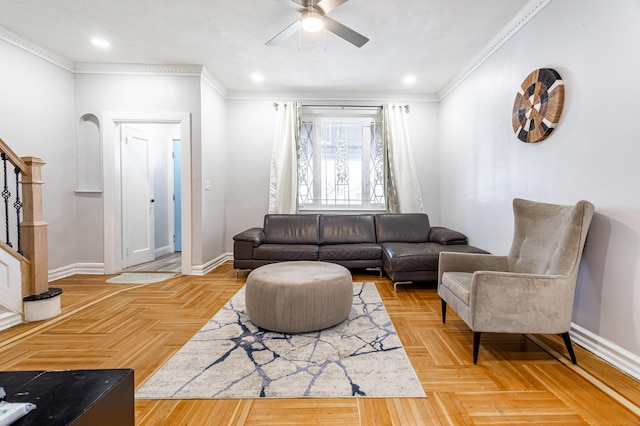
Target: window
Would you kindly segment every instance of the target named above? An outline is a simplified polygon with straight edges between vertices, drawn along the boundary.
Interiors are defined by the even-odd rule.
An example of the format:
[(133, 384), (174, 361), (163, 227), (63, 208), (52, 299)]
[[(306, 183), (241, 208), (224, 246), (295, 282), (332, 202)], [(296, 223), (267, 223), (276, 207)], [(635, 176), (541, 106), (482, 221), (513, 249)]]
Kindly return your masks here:
[(309, 111), (306, 107), (302, 115), (298, 153), (298, 202), (300, 210), (353, 210), (382, 211), (386, 210), (385, 195), (385, 156), (379, 109), (372, 109), (337, 111), (321, 110)]

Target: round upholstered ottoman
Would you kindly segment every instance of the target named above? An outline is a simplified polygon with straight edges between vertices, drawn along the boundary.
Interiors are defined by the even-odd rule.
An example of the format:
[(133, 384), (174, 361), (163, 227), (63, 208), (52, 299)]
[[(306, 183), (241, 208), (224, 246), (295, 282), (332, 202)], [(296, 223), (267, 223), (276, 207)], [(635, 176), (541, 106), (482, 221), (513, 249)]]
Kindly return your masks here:
[(333, 326), (345, 320), (350, 312), (353, 300), (353, 289), (352, 278), (349, 270), (337, 264), (313, 261), (297, 261), (269, 264), (255, 269), (247, 277), (245, 298), (247, 314), (252, 322), (259, 327), (267, 330), (285, 333), (299, 333), (319, 330)]

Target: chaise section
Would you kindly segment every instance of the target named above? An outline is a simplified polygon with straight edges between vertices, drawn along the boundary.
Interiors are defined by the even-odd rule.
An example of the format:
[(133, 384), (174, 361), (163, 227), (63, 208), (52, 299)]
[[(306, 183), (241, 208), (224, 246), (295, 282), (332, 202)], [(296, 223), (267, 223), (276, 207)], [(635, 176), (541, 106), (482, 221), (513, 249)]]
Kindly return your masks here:
[(396, 283), (400, 283), (416, 281), (432, 281), (438, 279), (438, 260), (441, 252), (487, 253), (486, 251), (466, 244), (448, 245), (433, 242), (419, 243), (405, 243), (398, 242), (394, 243), (382, 243), (382, 256), (383, 268), (386, 274)]
[(445, 251), (480, 253), (486, 253), (486, 251), (467, 245), (467, 237), (462, 233), (443, 227), (431, 227), (427, 214), (380, 214), (375, 217), (376, 225), (377, 241), (382, 247), (382, 266), (385, 272), (394, 283), (394, 287), (400, 283), (409, 283), (415, 281), (432, 281), (437, 279), (438, 261), (440, 252)]

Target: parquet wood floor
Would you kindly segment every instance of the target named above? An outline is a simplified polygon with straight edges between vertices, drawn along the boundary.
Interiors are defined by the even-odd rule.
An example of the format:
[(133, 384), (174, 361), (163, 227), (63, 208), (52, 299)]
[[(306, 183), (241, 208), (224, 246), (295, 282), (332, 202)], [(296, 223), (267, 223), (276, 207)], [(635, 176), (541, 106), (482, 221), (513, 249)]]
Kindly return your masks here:
[[(471, 359), (471, 332), (453, 311), (449, 311), (446, 325), (440, 320), (440, 301), (432, 284), (401, 286), (394, 294), (392, 282), (373, 273), (354, 273), (354, 280), (375, 282), (428, 397), (375, 399), (371, 398), (238, 400), (168, 400), (136, 401), (136, 423), (140, 425), (445, 425), (519, 424), (524, 423), (559, 425), (639, 425), (640, 384), (577, 346), (578, 368), (573, 368), (568, 361), (562, 340), (555, 336), (483, 335), (478, 365), (473, 365)], [(57, 281), (52, 286), (63, 288), (63, 314), (49, 321), (21, 325), (0, 333), (0, 370), (112, 368), (134, 368), (136, 388), (143, 383), (183, 345), (245, 284), (247, 274), (239, 274), (227, 263), (204, 277), (179, 277), (159, 283), (141, 286), (106, 284), (107, 276), (78, 275)], [(589, 374), (621, 395), (628, 409), (585, 379), (584, 374)]]

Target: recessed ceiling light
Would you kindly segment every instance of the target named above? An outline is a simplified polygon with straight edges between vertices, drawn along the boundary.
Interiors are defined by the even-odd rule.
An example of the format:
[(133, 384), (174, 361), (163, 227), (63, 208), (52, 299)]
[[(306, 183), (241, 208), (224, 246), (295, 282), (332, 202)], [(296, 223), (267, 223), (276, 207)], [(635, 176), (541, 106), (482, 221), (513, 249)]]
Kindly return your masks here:
[(262, 74), (258, 73), (253, 73), (250, 77), (252, 81), (256, 82), (260, 82), (264, 81), (264, 77)]
[(91, 41), (94, 46), (104, 49), (106, 49), (110, 47), (110, 43), (105, 39), (101, 38), (92, 38), (92, 40)]
[(414, 75), (408, 75), (404, 77), (404, 83), (407, 84), (412, 84), (416, 82), (417, 80), (416, 76)]

